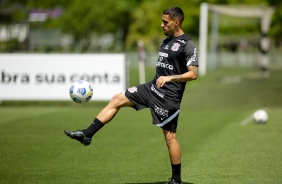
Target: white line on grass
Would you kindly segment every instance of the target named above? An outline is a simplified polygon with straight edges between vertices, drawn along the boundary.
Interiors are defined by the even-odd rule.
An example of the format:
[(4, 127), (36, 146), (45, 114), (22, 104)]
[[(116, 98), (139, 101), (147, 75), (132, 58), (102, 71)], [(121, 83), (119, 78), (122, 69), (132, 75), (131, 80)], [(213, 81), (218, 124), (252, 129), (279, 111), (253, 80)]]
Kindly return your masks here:
[(241, 121), (241, 125), (248, 125), (253, 119), (253, 115), (251, 115), (245, 118), (245, 119)]

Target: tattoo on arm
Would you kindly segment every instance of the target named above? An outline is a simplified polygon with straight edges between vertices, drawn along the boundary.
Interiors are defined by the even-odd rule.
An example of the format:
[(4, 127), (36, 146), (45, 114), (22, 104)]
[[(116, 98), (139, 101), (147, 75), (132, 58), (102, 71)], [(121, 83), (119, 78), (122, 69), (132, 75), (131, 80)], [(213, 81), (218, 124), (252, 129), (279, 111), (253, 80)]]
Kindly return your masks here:
[(198, 74), (198, 66), (188, 66), (188, 70), (194, 73), (195, 76), (199, 75)]

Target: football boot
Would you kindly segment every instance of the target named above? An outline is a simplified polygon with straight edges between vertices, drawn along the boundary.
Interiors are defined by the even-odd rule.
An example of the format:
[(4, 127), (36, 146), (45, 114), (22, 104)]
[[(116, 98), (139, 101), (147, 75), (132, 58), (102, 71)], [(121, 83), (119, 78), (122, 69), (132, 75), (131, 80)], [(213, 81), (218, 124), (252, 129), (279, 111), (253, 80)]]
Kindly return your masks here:
[(165, 184), (182, 184), (182, 182), (180, 181), (175, 180), (174, 178), (170, 178), (168, 182)]
[(90, 138), (86, 137), (86, 136), (83, 131), (79, 130), (78, 131), (74, 131), (64, 130), (64, 133), (71, 138), (76, 140), (80, 142), (86, 146), (90, 144), (92, 139), (93, 138)]

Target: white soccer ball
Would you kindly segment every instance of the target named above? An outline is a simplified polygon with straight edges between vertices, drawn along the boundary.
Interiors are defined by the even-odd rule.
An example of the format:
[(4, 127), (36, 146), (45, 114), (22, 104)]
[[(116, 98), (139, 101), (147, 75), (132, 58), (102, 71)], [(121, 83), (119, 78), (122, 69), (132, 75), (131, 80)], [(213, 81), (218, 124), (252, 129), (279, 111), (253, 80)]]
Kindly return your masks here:
[(264, 110), (258, 110), (254, 112), (253, 117), (254, 122), (260, 124), (266, 123), (268, 119), (268, 115), (266, 111)]
[(71, 86), (69, 90), (69, 94), (72, 100), (77, 103), (84, 103), (89, 101), (92, 97), (93, 93), (93, 89), (92, 87), (87, 81), (83, 80), (77, 80), (79, 81), (75, 81)]

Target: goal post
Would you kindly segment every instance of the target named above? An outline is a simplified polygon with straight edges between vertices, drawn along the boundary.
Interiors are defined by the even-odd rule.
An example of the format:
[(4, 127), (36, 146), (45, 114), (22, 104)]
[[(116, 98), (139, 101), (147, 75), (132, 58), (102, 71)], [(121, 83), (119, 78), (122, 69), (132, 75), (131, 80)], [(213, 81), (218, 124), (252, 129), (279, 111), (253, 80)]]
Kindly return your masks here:
[[(260, 48), (262, 56), (261, 59), (260, 64), (262, 71), (267, 72), (268, 66), (268, 57), (269, 41), (268, 34), (270, 26), (272, 16), (274, 12), (274, 8), (270, 7), (260, 6), (239, 6), (217, 5), (205, 3), (202, 3), (200, 7), (200, 25), (199, 30), (200, 28), (199, 35), (199, 73), (201, 76), (205, 76), (207, 72), (207, 63), (209, 60), (207, 57), (208, 30), (209, 14), (209, 10), (215, 14), (222, 14), (237, 17), (255, 18), (259, 18), (261, 26), (260, 28), (261, 30)], [(217, 32), (217, 19), (215, 16), (213, 19), (213, 32), (212, 42), (216, 42), (216, 37), (217, 33), (214, 32), (215, 31)], [(217, 45), (215, 43), (211, 43), (212, 47)], [(213, 51), (216, 49), (212, 49)]]

